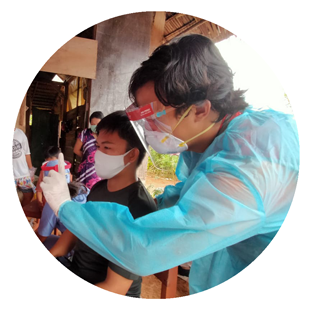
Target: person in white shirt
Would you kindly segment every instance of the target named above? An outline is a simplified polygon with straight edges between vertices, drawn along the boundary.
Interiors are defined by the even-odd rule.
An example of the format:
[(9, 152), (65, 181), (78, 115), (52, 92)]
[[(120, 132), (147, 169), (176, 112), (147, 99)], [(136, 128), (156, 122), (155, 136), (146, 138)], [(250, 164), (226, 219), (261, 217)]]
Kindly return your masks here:
[(26, 136), (24, 132), (19, 128), (15, 128), (14, 130), (13, 145), (12, 149), (13, 167), (13, 171), (15, 182), (16, 188), (23, 193), (23, 198), (21, 204), (23, 206), (27, 205), (31, 201), (33, 196), (35, 192), (35, 187), (32, 181), (31, 175), (29, 169), (33, 168), (32, 165), (30, 151), (28, 141)]

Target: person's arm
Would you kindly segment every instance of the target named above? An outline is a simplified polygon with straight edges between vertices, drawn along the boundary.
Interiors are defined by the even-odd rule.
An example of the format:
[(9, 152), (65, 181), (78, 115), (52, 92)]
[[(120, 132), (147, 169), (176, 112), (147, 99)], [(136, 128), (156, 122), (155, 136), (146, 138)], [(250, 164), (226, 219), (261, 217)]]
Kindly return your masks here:
[[(91, 248), (110, 261), (137, 275), (144, 276), (153, 274), (199, 258), (258, 234), (264, 222), (264, 212), (256, 205), (261, 205), (261, 201), (257, 203), (253, 195), (254, 190), (250, 191), (242, 182), (230, 175), (225, 175), (218, 182), (219, 176), (215, 176), (217, 188), (210, 181), (214, 178), (210, 176), (208, 180), (206, 175), (200, 174), (199, 178), (193, 181), (184, 192), (177, 204), (169, 208), (159, 210), (134, 220), (127, 207), (114, 203), (88, 202), (82, 205), (68, 201), (61, 205), (58, 215), (62, 223), (80, 239)], [(287, 212), (283, 212), (278, 217), (276, 227), (280, 226)], [(161, 261), (154, 260), (160, 257)], [(235, 195), (229, 194), (233, 191)]]
[(133, 282), (133, 280), (128, 279), (114, 272), (109, 266), (107, 270), (107, 275), (105, 281), (99, 283), (94, 286), (96, 286), (111, 292), (121, 295), (126, 295)]
[(181, 191), (184, 185), (184, 182), (180, 182), (175, 185), (170, 185), (166, 186), (163, 193), (161, 194), (156, 196), (154, 200), (158, 208), (161, 209), (171, 207), (175, 205), (178, 200), (179, 200)]
[(36, 234), (42, 243), (43, 242), (44, 242), (49, 235), (51, 235), (51, 233), (56, 226), (57, 222), (57, 219), (54, 213), (48, 204), (47, 202), (43, 208), (39, 225), (38, 229), (36, 230)]
[(70, 232), (69, 230), (65, 230), (61, 236), (58, 240), (50, 250), (50, 252), (54, 257), (58, 257), (66, 255), (69, 252), (73, 249), (77, 241), (77, 237)]
[(83, 153), (81, 149), (83, 144), (80, 138), (78, 137), (74, 146), (73, 152), (78, 156), (81, 157), (83, 156)]
[(25, 154), (27, 165), (30, 170), (33, 167), (32, 164), (29, 146), (27, 137), (24, 132), (22, 132), (22, 136), (23, 136), (21, 144), (22, 144), (22, 147)]
[(27, 155), (25, 155), (27, 164), (29, 169), (30, 169), (34, 166), (32, 166), (31, 155), (29, 154)]
[(36, 191), (37, 195), (37, 199), (41, 206), (42, 204), (43, 206), (43, 196), (42, 192)]
[(47, 238), (47, 236), (43, 236), (38, 233), (38, 231), (35, 232), (35, 233), (40, 241), (43, 243), (44, 243)]
[[(67, 189), (64, 170), (47, 179), (45, 187), (46, 193), (61, 221), (69, 230), (91, 248), (110, 261), (140, 276), (150, 275), (208, 255), (256, 235), (278, 231), (286, 217), (296, 189), (299, 167), (299, 144), (297, 132), (293, 132), (290, 121), (277, 131), (271, 131), (266, 124), (264, 133), (268, 133), (268, 141), (262, 140), (263, 131), (252, 131), (245, 136), (246, 127), (241, 138), (239, 131), (226, 132), (227, 137), (214, 144), (211, 149), (207, 148), (208, 157), (203, 159), (205, 155), (195, 156), (188, 168), (182, 168), (186, 179), (180, 193), (179, 200), (171, 207), (154, 212), (134, 220), (127, 207), (109, 202), (90, 202), (80, 204), (70, 201)], [(53, 202), (54, 194), (61, 194), (61, 200)], [(273, 121), (274, 127), (284, 124)], [(251, 122), (247, 114), (247, 125)], [(294, 153), (282, 153), (286, 150)]]
[(37, 198), (37, 199), (42, 206), (43, 204), (43, 197), (42, 190), (40, 184), (42, 182), (43, 178), (43, 170), (41, 170), (39, 175), (36, 188)]
[[(94, 202), (90, 201), (85, 204), (79, 204), (71, 201), (65, 176), (65, 169), (59, 165), (59, 172), (51, 171), (50, 177), (45, 177), (41, 186), (46, 199), (51, 205), (65, 227), (91, 248), (105, 258), (128, 271), (140, 276), (150, 275), (202, 257), (258, 234), (262, 231), (266, 220), (266, 213), (263, 207), (262, 199), (258, 192), (266, 189), (266, 179), (261, 183), (257, 174), (250, 175), (250, 166), (244, 167), (245, 158), (241, 159), (241, 166), (236, 159), (236, 166), (230, 165), (224, 155), (212, 160), (216, 167), (212, 172), (211, 159), (207, 159), (207, 166), (202, 165), (191, 175), (191, 179), (186, 180), (180, 192), (180, 196), (175, 205), (146, 215), (135, 220), (127, 207), (116, 203), (108, 202)], [(278, 230), (284, 220), (288, 210), (285, 205), (278, 204), (274, 210), (274, 221), (267, 230), (272, 231)], [(284, 202), (291, 202), (293, 194), (283, 188), (277, 190)], [(294, 191), (295, 176), (292, 169), (287, 168), (283, 176), (290, 178), (288, 182)], [(257, 166), (260, 170), (263, 162), (256, 161), (253, 165), (252, 173)], [(274, 162), (270, 164), (274, 167), (269, 168), (265, 172), (279, 171)], [(59, 162), (63, 163), (63, 154), (59, 154)], [(257, 177), (256, 181), (250, 180), (251, 177)], [(157, 257), (162, 261), (154, 261)]]

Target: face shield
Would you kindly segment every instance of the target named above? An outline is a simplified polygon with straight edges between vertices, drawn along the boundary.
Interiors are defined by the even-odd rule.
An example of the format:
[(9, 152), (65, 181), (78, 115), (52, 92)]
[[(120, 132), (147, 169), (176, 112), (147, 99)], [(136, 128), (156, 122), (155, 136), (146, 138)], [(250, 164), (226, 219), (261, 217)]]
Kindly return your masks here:
[(158, 102), (153, 102), (141, 107), (139, 107), (133, 104), (126, 108), (126, 112), (135, 130), (147, 152), (154, 166), (158, 169), (158, 168), (151, 152), (153, 150), (158, 153), (163, 154), (177, 154), (187, 149), (187, 146), (179, 147), (179, 144), (183, 143), (180, 139), (176, 138), (172, 135), (173, 129), (168, 124), (168, 113), (173, 111), (174, 107), (169, 107), (163, 110), (163, 105), (158, 104)]
[(144, 129), (151, 131), (167, 133), (172, 133), (172, 129), (166, 124), (167, 116), (169, 112), (174, 110), (173, 106), (165, 109), (165, 111), (157, 102), (153, 102), (138, 108), (133, 102), (130, 106), (126, 108), (126, 112), (130, 120), (138, 124)]
[(157, 102), (153, 102), (142, 107), (138, 107), (134, 104), (132, 104), (125, 110), (129, 118), (133, 123), (135, 127), (143, 129), (144, 137), (143, 141), (145, 145), (149, 145), (157, 152), (163, 154), (176, 154), (188, 150), (188, 146), (187, 143), (195, 139), (211, 129), (215, 123), (211, 123), (205, 130), (190, 138), (185, 141), (183, 141), (173, 135), (174, 130), (177, 128), (189, 113), (193, 107), (192, 105), (185, 111), (177, 123), (176, 122), (173, 128), (168, 125), (172, 119), (172, 115), (169, 119), (168, 113), (175, 109), (171, 107), (163, 109), (163, 105)]

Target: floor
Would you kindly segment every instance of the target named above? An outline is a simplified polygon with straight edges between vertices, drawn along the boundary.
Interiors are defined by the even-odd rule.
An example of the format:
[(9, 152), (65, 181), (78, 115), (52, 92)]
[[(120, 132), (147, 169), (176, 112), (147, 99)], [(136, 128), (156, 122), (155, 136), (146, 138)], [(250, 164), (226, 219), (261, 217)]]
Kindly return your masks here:
[[(141, 297), (147, 299), (160, 299), (161, 287), (161, 283), (153, 274), (152, 276), (148, 276), (141, 278), (143, 279), (142, 286)], [(189, 292), (188, 282), (178, 277), (178, 279), (176, 297), (181, 297), (186, 296), (190, 293)]]

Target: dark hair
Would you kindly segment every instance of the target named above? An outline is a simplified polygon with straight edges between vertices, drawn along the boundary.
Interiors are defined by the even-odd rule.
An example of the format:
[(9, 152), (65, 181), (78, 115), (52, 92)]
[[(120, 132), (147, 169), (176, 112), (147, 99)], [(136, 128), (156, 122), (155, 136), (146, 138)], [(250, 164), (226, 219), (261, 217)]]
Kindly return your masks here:
[(119, 110), (121, 111), (116, 111), (106, 116), (101, 120), (97, 126), (97, 133), (99, 134), (100, 131), (103, 130), (107, 131), (109, 133), (117, 132), (120, 138), (121, 138), (127, 142), (127, 152), (133, 148), (137, 148), (139, 151), (139, 155), (137, 163), (137, 167), (140, 165), (146, 153), (146, 151), (130, 121), (124, 110)]
[(60, 149), (56, 146), (49, 146), (44, 152), (44, 158), (46, 159), (54, 157), (58, 157), (59, 153), (60, 153)]
[(93, 118), (102, 119), (104, 118), (104, 114), (100, 111), (96, 111), (92, 113), (89, 120), (90, 120), (90, 123)]
[(245, 100), (243, 95), (246, 91), (238, 90), (234, 91), (233, 86), (233, 77), (234, 75), (217, 48), (210, 39), (201, 35), (194, 34), (185, 36), (178, 39), (167, 45), (162, 45), (156, 49), (150, 57), (145, 61), (141, 65), (133, 74), (131, 78), (128, 91), (130, 99), (134, 100), (136, 91), (149, 81), (153, 81), (155, 85), (155, 93), (157, 97), (163, 105), (177, 108), (177, 114), (180, 114), (193, 104), (200, 104), (206, 99), (210, 101), (213, 110), (219, 112), (219, 117), (217, 121), (221, 120), (226, 114), (232, 114), (245, 109), (248, 105)]
[(83, 183), (75, 181), (73, 181), (68, 183), (68, 187), (71, 199), (79, 195), (80, 194), (87, 194), (87, 189), (85, 185)]

